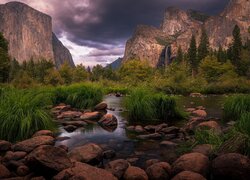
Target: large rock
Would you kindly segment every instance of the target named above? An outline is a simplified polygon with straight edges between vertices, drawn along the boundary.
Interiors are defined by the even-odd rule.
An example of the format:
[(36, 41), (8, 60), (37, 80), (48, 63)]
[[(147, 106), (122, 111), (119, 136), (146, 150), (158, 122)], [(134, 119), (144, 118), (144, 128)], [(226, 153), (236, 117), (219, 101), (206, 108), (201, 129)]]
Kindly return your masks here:
[(189, 171), (183, 171), (181, 172), (172, 178), (172, 180), (206, 180), (206, 178), (205, 178), (201, 175), (197, 173)]
[(122, 177), (129, 166), (129, 165), (128, 161), (127, 161), (123, 159), (118, 159), (113, 161), (112, 161), (108, 163), (105, 167), (106, 170), (110, 172), (119, 179)]
[(4, 140), (0, 140), (0, 152), (3, 151), (7, 151), (11, 149), (11, 145), (13, 145), (9, 142)]
[(169, 127), (167, 127), (163, 128), (158, 131), (156, 132), (158, 132), (166, 134), (177, 134), (180, 130), (180, 128), (173, 126)]
[(94, 107), (94, 110), (99, 111), (106, 110), (108, 106), (106, 102), (102, 102), (98, 104)]
[(218, 133), (221, 133), (222, 131), (220, 125), (215, 121), (205, 121), (207, 122), (203, 122), (199, 124), (198, 124), (197, 128), (204, 129), (208, 129), (213, 130)]
[(148, 180), (148, 177), (144, 170), (143, 170), (140, 168), (132, 166), (131, 165), (128, 169), (127, 167), (127, 171), (126, 169), (123, 179), (124, 177), (124, 180)]
[(209, 161), (208, 157), (200, 153), (191, 153), (183, 155), (176, 160), (172, 165), (172, 171), (174, 175), (175, 175), (181, 172), (182, 171), (190, 171), (201, 174), (202, 175), (205, 177), (208, 175), (209, 167)]
[(22, 141), (17, 143), (13, 146), (13, 150), (16, 151), (20, 151), (29, 152), (36, 148), (37, 147), (41, 145), (54, 145), (55, 142), (53, 137), (49, 136), (36, 136), (38, 137), (33, 137), (33, 138)]
[(10, 151), (6, 152), (6, 153), (3, 159), (4, 161), (19, 160), (24, 158), (27, 154), (26, 152), (21, 151), (11, 152), (13, 151)]
[(57, 119), (70, 118), (77, 118), (81, 116), (82, 114), (82, 112), (76, 111), (64, 111), (66, 112), (62, 112), (59, 116), (58, 114)]
[(117, 127), (118, 122), (116, 117), (113, 115), (111, 114), (107, 114), (103, 116), (98, 122), (101, 126), (108, 127), (115, 127), (113, 126)]
[(0, 32), (3, 32), (4, 36), (7, 40), (9, 44), (9, 53), (11, 57), (19, 61), (19, 63), (32, 59), (36, 60), (45, 59), (53, 61), (57, 67), (66, 62), (73, 67), (74, 65), (70, 52), (66, 49), (53, 33), (52, 30), (52, 21), (51, 17), (36, 10), (30, 7), (25, 4), (18, 2), (11, 2), (6, 4), (0, 5)]
[(168, 163), (164, 162), (157, 162), (159, 163), (155, 163), (146, 169), (146, 172), (149, 178), (149, 179), (154, 180), (159, 180), (163, 179), (166, 180), (170, 179), (171, 173), (171, 167)]
[(136, 125), (135, 128), (135, 132), (140, 133), (146, 132), (145, 131), (145, 129), (140, 125)]
[(6, 178), (10, 176), (12, 174), (10, 172), (4, 165), (0, 164), (0, 179)]
[(102, 116), (103, 115), (99, 112), (87, 112), (83, 114), (83, 116), (82, 114), (80, 118), (83, 120), (99, 120)]
[(67, 152), (62, 149), (57, 147), (46, 145), (42, 145), (44, 146), (40, 146), (32, 151), (25, 159), (26, 163), (33, 171), (43, 175), (49, 176), (54, 175), (59, 172), (72, 166), (72, 164), (66, 153)]
[(213, 179), (217, 180), (224, 179), (243, 180), (248, 180), (250, 176), (250, 159), (240, 154), (234, 153), (228, 153), (230, 154), (225, 154), (218, 157), (213, 160), (212, 165), (212, 173)]
[(43, 136), (50, 136), (54, 137), (54, 133), (52, 131), (48, 130), (39, 130), (41, 131), (37, 131), (32, 137)]
[(196, 110), (192, 112), (192, 114), (199, 117), (203, 117), (203, 118), (207, 116), (207, 114), (205, 110)]
[(76, 180), (80, 179), (85, 180), (117, 180), (117, 178), (115, 177), (109, 172), (105, 170), (98, 168), (94, 167), (84, 163), (76, 162), (74, 165), (74, 167), (66, 169), (62, 171), (55, 176), (54, 176), (53, 180), (58, 180), (69, 179)]
[(80, 162), (92, 164), (96, 164), (100, 162), (102, 160), (103, 156), (103, 150), (99, 145), (92, 143), (91, 143), (78, 147), (75, 148), (70, 151), (69, 156), (72, 160)]

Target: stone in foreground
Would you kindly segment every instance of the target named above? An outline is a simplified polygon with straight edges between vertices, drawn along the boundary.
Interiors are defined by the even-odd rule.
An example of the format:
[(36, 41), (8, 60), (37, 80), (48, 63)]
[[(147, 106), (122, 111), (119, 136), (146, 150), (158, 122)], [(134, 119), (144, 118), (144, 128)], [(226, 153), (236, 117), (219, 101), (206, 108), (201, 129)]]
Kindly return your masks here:
[(206, 180), (206, 178), (205, 178), (201, 175), (197, 173), (189, 171), (182, 171), (182, 172), (178, 174), (173, 178), (171, 179), (174, 180)]
[(126, 171), (123, 178), (125, 179), (123, 180), (148, 180), (148, 177), (144, 170), (143, 170), (140, 168), (132, 166), (130, 166)]

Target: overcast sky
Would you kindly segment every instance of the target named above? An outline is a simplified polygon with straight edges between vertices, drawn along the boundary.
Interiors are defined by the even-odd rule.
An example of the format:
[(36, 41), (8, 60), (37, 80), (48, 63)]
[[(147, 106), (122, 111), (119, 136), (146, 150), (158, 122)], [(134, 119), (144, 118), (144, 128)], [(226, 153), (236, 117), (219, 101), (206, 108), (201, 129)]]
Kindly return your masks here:
[[(119, 57), (123, 57), (125, 42), (131, 36), (135, 28), (139, 24), (144, 24), (156, 26), (158, 27), (162, 20), (165, 9), (170, 6), (175, 6), (184, 9), (193, 9), (201, 11), (211, 15), (219, 14), (225, 6), (229, 0), (16, 0), (22, 2), (23, 2), (40, 11), (41, 11), (53, 17), (53, 29), (57, 36), (70, 51), (76, 64), (92, 65), (99, 64), (104, 65), (111, 62)], [(10, 0), (0, 0), (1, 4), (12, 1)]]

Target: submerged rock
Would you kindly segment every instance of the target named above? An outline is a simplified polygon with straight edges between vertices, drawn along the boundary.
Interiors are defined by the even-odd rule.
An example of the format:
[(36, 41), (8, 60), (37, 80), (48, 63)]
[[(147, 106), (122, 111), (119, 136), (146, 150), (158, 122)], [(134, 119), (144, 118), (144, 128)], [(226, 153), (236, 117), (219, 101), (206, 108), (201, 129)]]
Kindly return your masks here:
[(91, 143), (78, 147), (75, 148), (70, 151), (69, 156), (72, 160), (85, 163), (93, 164), (97, 164), (102, 160), (103, 156), (103, 150), (99, 145), (92, 143)]
[(162, 138), (162, 135), (158, 133), (152, 133), (154, 134), (141, 135), (137, 136), (137, 138), (142, 139), (154, 139), (158, 140)]
[(140, 168), (132, 166), (131, 165), (128, 169), (127, 167), (127, 171), (126, 169), (123, 179), (124, 177), (124, 180), (148, 180), (148, 177), (144, 170), (143, 170)]
[(190, 154), (185, 154), (178, 158), (172, 165), (172, 171), (174, 175), (175, 175), (181, 172), (182, 171), (190, 171), (201, 174), (202, 175), (205, 177), (208, 175), (209, 167), (209, 161), (208, 157), (200, 153), (188, 153)]
[(240, 154), (234, 153), (228, 153), (230, 154), (225, 154), (220, 156), (216, 158), (212, 161), (212, 175), (216, 180), (225, 179), (244, 180), (248, 180), (250, 176), (250, 159), (247, 157)]
[(108, 127), (117, 127), (118, 122), (116, 117), (114, 115), (110, 114), (107, 114), (103, 116), (98, 122), (101, 126)]
[(72, 179), (72, 180), (75, 179), (94, 180), (117, 180), (117, 178), (115, 177), (109, 172), (103, 169), (97, 168), (84, 163), (76, 162), (74, 165), (74, 167), (66, 169), (62, 171), (55, 176), (54, 176), (53, 180)]

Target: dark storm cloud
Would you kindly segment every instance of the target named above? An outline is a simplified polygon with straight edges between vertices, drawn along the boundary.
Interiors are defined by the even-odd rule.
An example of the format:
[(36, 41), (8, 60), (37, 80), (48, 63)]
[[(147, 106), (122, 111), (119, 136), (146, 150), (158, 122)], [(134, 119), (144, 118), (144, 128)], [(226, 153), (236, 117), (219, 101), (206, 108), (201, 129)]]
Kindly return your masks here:
[(211, 15), (219, 13), (225, 6), (229, 0), (174, 0), (176, 1), (168, 0), (90, 0), (88, 7), (75, 6), (71, 7), (67, 6), (63, 6), (61, 11), (58, 15), (58, 21), (61, 21), (56, 28), (57, 34), (64, 32), (67, 32), (67, 38), (80, 45), (83, 45), (100, 49), (105, 49), (105, 44), (112, 44), (114, 47), (124, 42), (131, 35), (138, 24), (143, 24), (159, 26), (162, 20), (165, 9), (170, 6), (175, 6), (184, 9), (193, 9), (201, 11)]

